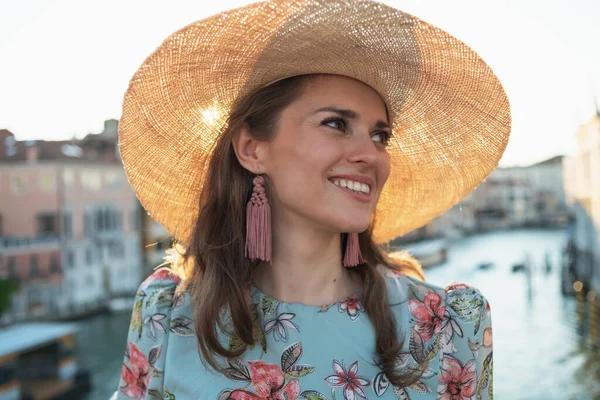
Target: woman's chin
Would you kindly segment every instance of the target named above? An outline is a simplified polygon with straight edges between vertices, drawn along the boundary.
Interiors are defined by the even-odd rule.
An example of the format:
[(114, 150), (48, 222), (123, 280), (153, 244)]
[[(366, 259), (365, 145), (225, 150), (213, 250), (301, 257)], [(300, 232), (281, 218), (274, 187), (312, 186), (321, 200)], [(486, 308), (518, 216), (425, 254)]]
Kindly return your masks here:
[(358, 212), (355, 210), (343, 212), (339, 212), (340, 210), (331, 210), (331, 211), (318, 214), (318, 219), (315, 220), (320, 226), (330, 232), (339, 233), (358, 233), (366, 231), (368, 229), (371, 222), (371, 214), (363, 212)]
[(360, 233), (368, 229), (369, 225), (369, 221), (358, 223), (358, 221), (354, 221), (356, 222), (342, 224), (338, 227), (337, 231), (341, 233), (353, 233), (355, 232)]

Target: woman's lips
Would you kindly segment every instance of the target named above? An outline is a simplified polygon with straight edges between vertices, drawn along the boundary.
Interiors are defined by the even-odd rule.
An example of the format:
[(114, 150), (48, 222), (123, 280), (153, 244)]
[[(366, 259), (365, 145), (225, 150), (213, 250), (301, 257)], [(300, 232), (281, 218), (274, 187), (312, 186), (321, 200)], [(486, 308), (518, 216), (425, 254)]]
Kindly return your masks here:
[(369, 194), (356, 192), (356, 191), (336, 185), (332, 182), (329, 182), (334, 186), (352, 198), (360, 202), (364, 203), (368, 203), (370, 202), (372, 197), (370, 193)]

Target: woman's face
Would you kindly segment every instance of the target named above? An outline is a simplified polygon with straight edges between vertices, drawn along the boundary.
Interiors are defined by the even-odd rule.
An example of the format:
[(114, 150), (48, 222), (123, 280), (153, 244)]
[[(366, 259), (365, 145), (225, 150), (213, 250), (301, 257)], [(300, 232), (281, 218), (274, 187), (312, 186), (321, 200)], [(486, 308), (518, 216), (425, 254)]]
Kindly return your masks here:
[(388, 124), (384, 102), (374, 90), (362, 82), (346, 77), (331, 75), (319, 75), (305, 82), (300, 97), (282, 111), (273, 139), (263, 145), (262, 156), (264, 172), (269, 178), (269, 194), (274, 207), (274, 217), (283, 223), (306, 223), (334, 233), (345, 232), (362, 232), (367, 228), (383, 187), (390, 173), (390, 159), (385, 145), (391, 133)]

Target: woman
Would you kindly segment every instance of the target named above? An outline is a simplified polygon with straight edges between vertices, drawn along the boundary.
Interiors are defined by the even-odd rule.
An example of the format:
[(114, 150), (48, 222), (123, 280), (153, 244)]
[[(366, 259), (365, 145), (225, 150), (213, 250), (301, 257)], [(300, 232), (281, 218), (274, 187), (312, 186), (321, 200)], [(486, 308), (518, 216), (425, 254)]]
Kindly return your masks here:
[(178, 242), (169, 259), (170, 269), (159, 269), (140, 286), (136, 299), (117, 398), (218, 399), (467, 399), (492, 397), (492, 334), (489, 304), (477, 289), (457, 284), (442, 288), (423, 282), (419, 265), (408, 256), (392, 260), (379, 245), (423, 225), (458, 202), (495, 168), (509, 139), (510, 117), (506, 96), (493, 72), (470, 48), (448, 34), (405, 13), (371, 1), (288, 0), (253, 4), (199, 21), (173, 34), (147, 59), (132, 80), (125, 97), (120, 132), (120, 149), (130, 182), (147, 211), (171, 232)]

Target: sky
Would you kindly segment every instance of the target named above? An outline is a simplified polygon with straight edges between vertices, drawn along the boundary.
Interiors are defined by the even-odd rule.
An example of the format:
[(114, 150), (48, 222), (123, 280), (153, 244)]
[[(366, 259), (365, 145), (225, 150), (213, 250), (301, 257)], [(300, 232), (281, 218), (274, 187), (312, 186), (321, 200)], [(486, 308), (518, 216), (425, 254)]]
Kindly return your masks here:
[[(0, 2), (0, 129), (9, 129), (19, 139), (61, 140), (102, 131), (104, 120), (120, 117), (122, 98), (131, 77), (144, 60), (169, 34), (190, 23), (227, 9), (251, 3), (246, 0), (205, 1), (201, 0), (106, 0), (102, 1), (62, 0), (22, 0)], [(479, 53), (500, 78), (511, 102), (514, 129), (500, 166), (527, 165), (560, 154), (571, 154), (576, 151), (575, 133), (579, 125), (589, 119), (595, 111), (594, 98), (600, 99), (600, 0), (383, 0), (387, 4), (410, 13), (447, 31), (466, 43)]]

